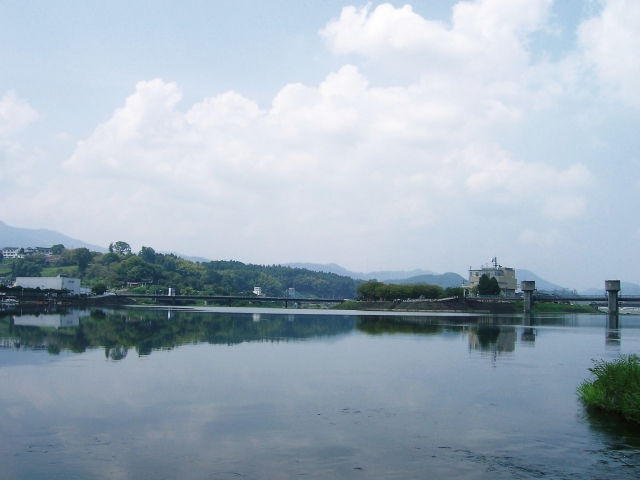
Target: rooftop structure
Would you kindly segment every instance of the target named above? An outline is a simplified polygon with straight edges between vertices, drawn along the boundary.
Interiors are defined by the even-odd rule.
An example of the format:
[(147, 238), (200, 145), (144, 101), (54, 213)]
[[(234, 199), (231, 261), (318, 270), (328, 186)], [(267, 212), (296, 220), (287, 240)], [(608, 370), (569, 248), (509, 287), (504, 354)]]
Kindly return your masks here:
[(478, 286), (480, 278), (485, 274), (492, 278), (496, 278), (500, 287), (502, 296), (510, 297), (514, 297), (517, 286), (517, 280), (514, 268), (504, 267), (497, 262), (497, 257), (493, 257), (491, 262), (482, 266), (478, 269), (469, 268), (469, 286), (462, 287), (470, 290)]

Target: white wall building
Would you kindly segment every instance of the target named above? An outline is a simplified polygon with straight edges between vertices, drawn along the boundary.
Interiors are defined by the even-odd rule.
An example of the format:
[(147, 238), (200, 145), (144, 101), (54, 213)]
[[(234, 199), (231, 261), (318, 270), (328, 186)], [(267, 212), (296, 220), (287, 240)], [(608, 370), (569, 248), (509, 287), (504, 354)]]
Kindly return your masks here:
[(80, 279), (57, 276), (58, 277), (16, 277), (15, 286), (27, 288), (39, 288), (43, 290), (47, 289), (60, 290), (67, 289), (71, 294), (78, 295), (81, 293), (80, 283), (81, 285)]
[(501, 295), (509, 297), (513, 297), (517, 288), (517, 282), (515, 270), (514, 268), (504, 267), (497, 263), (497, 258), (493, 257), (490, 264), (483, 265), (480, 269), (474, 269), (470, 268), (469, 273), (469, 286), (463, 286), (463, 288), (470, 290), (479, 285), (480, 278), (485, 274), (492, 278), (496, 278), (496, 279), (501, 290)]
[(53, 255), (52, 254), (51, 248), (43, 247), (27, 247), (23, 248), (23, 255), (18, 252), (22, 249), (19, 247), (4, 247), (2, 250), (2, 254), (4, 258), (21, 258), (25, 255), (37, 254), (41, 254), (47, 256)]
[(21, 248), (15, 247), (4, 247), (2, 250), (2, 254), (4, 258), (18, 258), (18, 253), (20, 249)]

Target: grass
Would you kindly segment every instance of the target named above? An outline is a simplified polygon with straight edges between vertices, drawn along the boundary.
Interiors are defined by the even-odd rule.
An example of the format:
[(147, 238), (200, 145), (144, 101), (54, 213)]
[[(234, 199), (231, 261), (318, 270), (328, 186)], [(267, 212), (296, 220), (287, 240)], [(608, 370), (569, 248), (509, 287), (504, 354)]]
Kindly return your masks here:
[(630, 421), (640, 424), (640, 357), (634, 353), (611, 362), (599, 361), (594, 361), (594, 367), (589, 369), (596, 378), (592, 381), (586, 380), (578, 386), (577, 392), (584, 404), (588, 407), (618, 414)]
[(43, 268), (41, 274), (42, 277), (54, 277), (60, 274), (77, 274), (77, 266), (67, 266), (65, 267), (53, 267)]

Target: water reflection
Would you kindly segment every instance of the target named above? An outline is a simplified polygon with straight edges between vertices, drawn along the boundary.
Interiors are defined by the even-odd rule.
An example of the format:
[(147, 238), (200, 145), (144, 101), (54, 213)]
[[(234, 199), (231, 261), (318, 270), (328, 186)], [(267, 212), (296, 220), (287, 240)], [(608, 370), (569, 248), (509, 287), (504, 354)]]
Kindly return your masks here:
[(515, 327), (503, 327), (492, 325), (481, 325), (475, 328), (473, 327), (469, 329), (469, 346), (470, 350), (475, 350), (497, 354), (514, 352), (517, 338), (517, 333)]
[(608, 348), (617, 349), (621, 346), (620, 322), (620, 318), (618, 314), (610, 313), (608, 314), (607, 323), (606, 338), (605, 342)]
[(536, 332), (534, 328), (530, 328), (535, 325), (535, 318), (529, 313), (525, 313), (523, 319), (523, 325), (527, 328), (524, 328), (521, 337), (521, 341), (524, 345), (528, 345), (533, 346), (535, 342), (536, 336)]
[[(636, 470), (626, 466), (640, 464), (640, 437), (615, 417), (586, 413), (578, 403), (574, 387), (587, 376), (592, 358), (607, 354), (601, 338), (622, 327), (605, 316), (475, 316), (295, 315), (290, 312), (233, 314), (161, 309), (84, 310), (0, 315), (1, 343), (21, 351), (0, 351), (4, 389), (0, 390), (0, 453), (6, 478), (161, 478), (364, 478), (433, 478), (637, 478)], [(640, 345), (640, 319), (625, 318), (625, 353)], [(55, 358), (22, 350), (45, 349), (53, 354), (66, 350), (86, 353)], [(485, 354), (508, 360), (508, 368), (492, 369)], [(63, 317), (77, 314), (75, 326), (61, 329)], [(41, 315), (60, 315), (60, 327), (45, 319)], [(232, 348), (210, 347), (205, 343), (243, 346)], [(157, 354), (187, 343), (179, 352)], [(138, 362), (136, 354), (152, 355)]]
[(14, 315), (14, 324), (22, 326), (51, 327), (58, 329), (61, 328), (78, 327), (80, 322), (80, 318), (88, 316), (90, 312), (81, 310), (74, 310), (64, 313), (50, 313)]
[[(304, 315), (293, 321), (292, 316), (261, 314), (212, 314), (190, 311), (126, 309), (122, 310), (97, 309), (93, 310), (72, 310), (56, 312), (12, 314), (0, 316), (0, 332), (1, 344), (6, 347), (26, 349), (46, 349), (52, 353), (68, 350), (79, 353), (91, 348), (104, 347), (106, 357), (114, 361), (125, 358), (129, 349), (134, 348), (139, 355), (149, 355), (154, 350), (167, 350), (184, 344), (201, 343), (232, 345), (246, 342), (299, 340), (314, 337), (327, 337), (345, 334), (355, 329), (355, 317)], [(59, 327), (73, 327), (72, 334), (68, 330)]]
[(533, 327), (595, 325), (607, 317), (605, 330), (607, 348), (620, 349), (621, 343), (620, 319), (616, 314), (606, 317), (569, 315), (547, 316), (479, 316), (457, 315), (412, 316), (366, 315), (297, 315), (290, 313), (214, 313), (191, 310), (155, 309), (96, 309), (90, 310), (70, 309), (62, 310), (50, 310), (0, 312), (0, 346), (27, 349), (46, 349), (53, 353), (63, 351), (82, 352), (91, 348), (104, 347), (107, 359), (118, 360), (125, 358), (129, 349), (135, 349), (139, 355), (149, 355), (154, 350), (170, 349), (184, 344), (203, 343), (232, 345), (247, 342), (303, 340), (308, 338), (344, 335), (354, 330), (370, 335), (467, 335), (469, 351), (498, 355), (514, 353), (519, 337), (521, 345), (535, 346), (538, 329)]

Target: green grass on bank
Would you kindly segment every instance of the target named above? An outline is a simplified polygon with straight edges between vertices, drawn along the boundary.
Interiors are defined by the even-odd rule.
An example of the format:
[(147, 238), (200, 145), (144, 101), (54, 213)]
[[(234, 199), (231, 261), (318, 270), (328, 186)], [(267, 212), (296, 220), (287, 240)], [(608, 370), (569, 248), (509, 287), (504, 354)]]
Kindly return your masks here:
[(60, 274), (73, 275), (77, 275), (77, 266), (67, 266), (63, 267), (53, 267), (43, 268), (41, 274), (42, 277), (54, 277)]
[(599, 361), (594, 361), (594, 367), (589, 369), (595, 377), (593, 381), (586, 380), (578, 386), (577, 392), (584, 404), (588, 407), (619, 414), (626, 419), (640, 424), (640, 357), (634, 353), (611, 362)]

